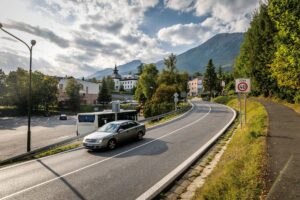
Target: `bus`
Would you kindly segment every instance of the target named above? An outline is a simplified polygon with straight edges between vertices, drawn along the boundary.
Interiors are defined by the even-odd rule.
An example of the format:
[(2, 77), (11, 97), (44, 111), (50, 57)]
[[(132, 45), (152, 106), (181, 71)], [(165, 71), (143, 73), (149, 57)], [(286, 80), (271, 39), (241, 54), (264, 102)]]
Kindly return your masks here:
[[(87, 113), (78, 113), (77, 118), (76, 129), (77, 127), (77, 135), (86, 134), (86, 133), (90, 133), (97, 130), (100, 127), (109, 122), (114, 121), (115, 121), (115, 113), (110, 110), (110, 111), (95, 112)], [(133, 110), (120, 110), (120, 111), (117, 115), (117, 119), (120, 120), (137, 120), (137, 111)]]

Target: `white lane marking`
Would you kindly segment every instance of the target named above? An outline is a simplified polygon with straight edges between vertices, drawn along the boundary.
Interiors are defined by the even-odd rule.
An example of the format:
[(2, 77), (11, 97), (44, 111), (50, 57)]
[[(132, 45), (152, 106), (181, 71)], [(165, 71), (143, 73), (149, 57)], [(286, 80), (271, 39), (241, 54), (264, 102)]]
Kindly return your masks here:
[[(0, 172), (1, 171), (15, 167), (27, 164), (33, 162), (37, 161), (38, 160), (42, 160), (65, 153), (76, 150), (81, 149), (84, 147), (80, 147), (72, 149), (62, 152), (52, 155), (48, 156), (42, 158), (34, 159), (24, 162), (18, 164), (12, 165), (6, 167), (0, 168)], [(165, 122), (165, 123), (169, 122), (167, 123), (174, 121), (179, 118), (184, 117), (182, 116), (186, 115), (191, 112), (194, 108), (196, 103), (192, 103), (192, 108), (186, 112), (179, 116), (175, 118)], [(157, 126), (159, 126), (157, 125), (153, 126), (148, 128), (153, 128)], [(204, 104), (198, 104), (201, 105), (206, 105)], [(198, 110), (199, 110), (198, 106), (197, 109)], [(158, 124), (160, 125), (164, 125), (162, 124)]]
[(232, 108), (225, 106), (230, 109), (234, 114), (230, 121), (213, 137), (199, 149), (193, 154), (178, 166), (168, 174), (162, 179), (142, 194), (136, 199), (139, 200), (146, 200), (154, 198), (158, 193), (162, 191), (162, 189), (173, 181), (174, 181), (176, 177), (180, 174), (197, 159), (199, 155), (205, 151), (216, 139), (222, 135), (225, 130), (229, 127), (236, 117), (236, 113)]
[(86, 169), (91, 167), (109, 160), (114, 158), (132, 151), (141, 147), (145, 146), (158, 140), (164, 138), (173, 134), (179, 131), (195, 124), (196, 123), (197, 123), (203, 119), (210, 114), (211, 110), (211, 107), (208, 103), (207, 105), (203, 104), (204, 105), (209, 107), (209, 111), (204, 115), (200, 118), (195, 121), (184, 126), (171, 132), (153, 140), (130, 149), (115, 155), (107, 158), (88, 165), (84, 167), (82, 167), (78, 169), (65, 174), (49, 180), (38, 184), (19, 191), (6, 196), (1, 198), (0, 200), (8, 199), (9, 198), (25, 192), (33, 189), (46, 184), (62, 178), (78, 172)]

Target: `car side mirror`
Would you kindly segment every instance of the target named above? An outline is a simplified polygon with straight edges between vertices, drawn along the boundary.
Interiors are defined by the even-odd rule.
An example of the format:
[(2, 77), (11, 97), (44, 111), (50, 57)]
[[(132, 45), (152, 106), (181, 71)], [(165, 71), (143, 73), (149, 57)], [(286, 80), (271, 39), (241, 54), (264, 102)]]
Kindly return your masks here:
[(124, 130), (125, 129), (119, 129), (118, 133), (122, 133)]

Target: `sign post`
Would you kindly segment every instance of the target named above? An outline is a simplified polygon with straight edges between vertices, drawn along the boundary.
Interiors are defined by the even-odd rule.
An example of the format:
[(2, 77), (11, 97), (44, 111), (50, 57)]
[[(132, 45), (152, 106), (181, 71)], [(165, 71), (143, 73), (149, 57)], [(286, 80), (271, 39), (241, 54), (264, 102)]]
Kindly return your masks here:
[[(238, 94), (239, 103), (239, 107), (241, 118), (240, 117), (241, 127), (243, 122), (243, 117), (241, 116), (244, 116), (244, 124), (246, 124), (246, 109), (247, 93), (249, 93), (251, 90), (251, 84), (250, 79), (246, 79), (240, 78), (235, 80), (235, 90)], [(242, 114), (242, 109), (241, 96), (240, 98), (242, 92), (244, 96), (244, 107), (243, 112)]]
[(119, 114), (120, 110), (120, 101), (112, 101), (112, 112), (116, 113), (115, 114), (115, 121), (117, 121), (118, 120), (117, 115), (118, 112)]
[(179, 96), (178, 93), (175, 93), (174, 96), (175, 110), (176, 112), (177, 108), (178, 96)]

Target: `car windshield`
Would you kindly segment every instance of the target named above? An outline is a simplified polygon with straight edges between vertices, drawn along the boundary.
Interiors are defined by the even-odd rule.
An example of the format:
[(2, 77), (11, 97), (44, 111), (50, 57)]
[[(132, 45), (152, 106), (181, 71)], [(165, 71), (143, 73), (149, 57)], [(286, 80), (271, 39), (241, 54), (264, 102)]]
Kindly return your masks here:
[(98, 131), (103, 132), (107, 132), (111, 133), (116, 132), (119, 126), (118, 124), (113, 123), (110, 123), (106, 124), (100, 128), (99, 127)]

